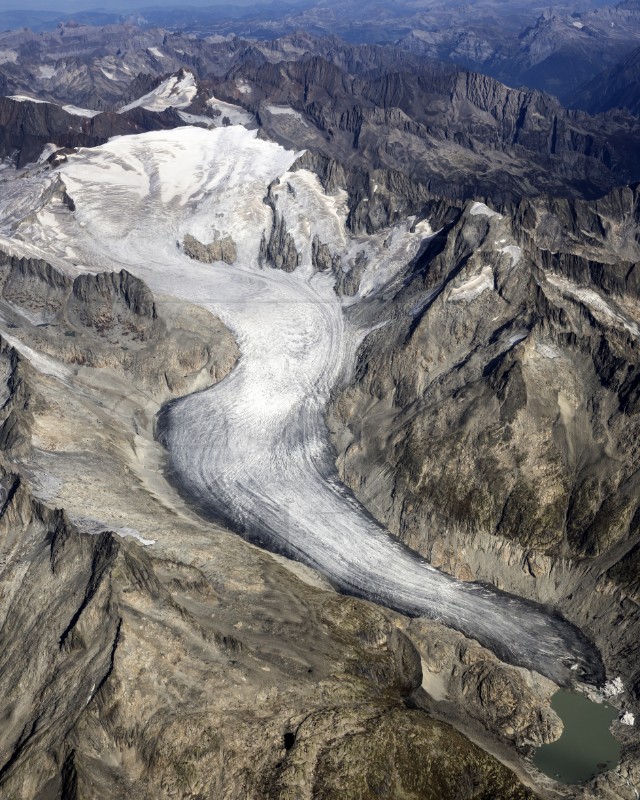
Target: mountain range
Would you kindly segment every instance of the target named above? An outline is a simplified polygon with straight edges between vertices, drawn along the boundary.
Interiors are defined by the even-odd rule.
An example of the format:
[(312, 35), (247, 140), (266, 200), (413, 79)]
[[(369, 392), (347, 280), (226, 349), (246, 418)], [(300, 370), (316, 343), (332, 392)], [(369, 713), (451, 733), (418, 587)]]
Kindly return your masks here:
[[(190, 798), (421, 798), (633, 800), (639, 787), (640, 485), (640, 131), (633, 85), (640, 9), (627, 3), (558, 7), (553, 13), (514, 5), (498, 31), (499, 4), (374, 6), (249, 8), (233, 21), (194, 11), (145, 11), (146, 18), (91, 26), (81, 17), (41, 31), (11, 30), (0, 35), (0, 622), (0, 685), (4, 701), (0, 739), (0, 799), (19, 800)], [(560, 687), (615, 704), (618, 762), (597, 762), (583, 785), (562, 784), (534, 767), (533, 752), (559, 738), (564, 725), (550, 701)], [(569, 109), (548, 91), (573, 100)]]

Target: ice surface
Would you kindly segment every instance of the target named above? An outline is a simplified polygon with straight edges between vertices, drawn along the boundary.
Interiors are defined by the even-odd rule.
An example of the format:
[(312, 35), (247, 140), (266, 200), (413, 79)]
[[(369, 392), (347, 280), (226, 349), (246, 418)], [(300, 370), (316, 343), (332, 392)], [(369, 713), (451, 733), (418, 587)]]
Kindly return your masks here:
[(621, 677), (615, 677), (617, 678), (607, 681), (603, 689), (603, 693), (606, 698), (614, 697), (624, 692), (624, 686)]
[[(376, 292), (384, 275), (392, 275), (416, 252), (429, 228), (397, 228), (372, 237), (352, 237), (344, 227), (345, 195), (326, 196), (316, 177), (304, 171), (288, 172), (298, 155), (257, 137), (255, 132), (235, 127), (214, 129), (186, 128), (115, 139), (103, 146), (72, 155), (59, 171), (77, 208), (74, 214), (39, 223), (39, 215), (27, 215), (16, 231), (30, 246), (63, 260), (71, 243), (80, 260), (92, 270), (125, 268), (145, 280), (154, 292), (190, 300), (218, 315), (235, 333), (242, 355), (234, 371), (215, 387), (179, 400), (166, 409), (159, 424), (174, 474), (198, 508), (226, 522), (246, 537), (320, 571), (340, 589), (408, 613), (436, 618), (478, 639), (508, 661), (535, 669), (564, 684), (572, 680), (571, 664), (579, 663), (578, 675), (599, 678), (602, 666), (596, 653), (575, 627), (537, 607), (483, 586), (460, 582), (439, 572), (388, 534), (362, 507), (338, 479), (323, 414), (332, 387), (352, 361), (362, 333), (351, 328), (330, 274), (312, 274), (309, 244), (315, 234), (345, 257), (365, 248), (372, 278), (367, 291)], [(303, 263), (293, 274), (258, 266), (259, 239), (272, 225), (272, 210), (262, 199), (275, 179), (274, 200), (303, 255)], [(205, 264), (186, 258), (178, 244), (187, 232), (206, 242), (215, 230), (234, 239), (239, 256), (235, 265)]]

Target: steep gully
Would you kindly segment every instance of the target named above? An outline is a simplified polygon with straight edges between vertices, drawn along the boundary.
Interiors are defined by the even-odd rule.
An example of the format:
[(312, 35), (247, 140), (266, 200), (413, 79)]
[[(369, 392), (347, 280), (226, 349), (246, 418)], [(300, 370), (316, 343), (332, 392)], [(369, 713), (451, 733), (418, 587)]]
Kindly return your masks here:
[[(430, 616), (480, 641), (507, 662), (531, 668), (566, 686), (578, 679), (598, 683), (605, 678), (600, 656), (581, 631), (552, 611), (479, 584), (462, 583), (436, 570), (390, 535), (363, 508), (338, 479), (323, 415), (330, 391), (352, 359), (362, 334), (349, 326), (329, 275), (315, 274), (305, 263), (292, 274), (257, 267), (258, 240), (272, 213), (262, 201), (266, 184), (287, 171), (293, 154), (237, 130), (164, 134), (158, 144), (149, 136), (124, 138), (71, 159), (62, 176), (76, 205), (74, 241), (91, 267), (126, 268), (146, 281), (154, 291), (199, 303), (221, 318), (236, 335), (242, 356), (236, 369), (218, 386), (177, 400), (164, 409), (158, 421), (159, 434), (168, 451), (171, 475), (199, 510), (260, 545), (303, 562), (325, 574), (339, 590), (409, 614)], [(226, 219), (224, 232), (238, 241), (238, 263), (207, 265), (192, 261), (175, 246), (187, 230), (201, 235), (201, 226), (215, 217)], [(168, 162), (183, 158), (187, 136), (192, 147), (205, 143), (197, 168), (197, 185), (180, 184), (173, 171), (176, 193), (168, 195), (162, 176)], [(126, 163), (126, 182), (121, 181), (113, 169)], [(234, 168), (228, 166), (228, 147), (233, 149)], [(138, 183), (131, 179), (131, 170), (144, 176)]]

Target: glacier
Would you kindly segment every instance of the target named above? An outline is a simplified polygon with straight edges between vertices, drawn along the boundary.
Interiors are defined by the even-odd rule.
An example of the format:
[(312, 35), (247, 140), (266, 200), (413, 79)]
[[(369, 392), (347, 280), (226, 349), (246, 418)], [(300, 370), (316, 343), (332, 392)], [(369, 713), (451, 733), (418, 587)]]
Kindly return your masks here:
[[(74, 202), (76, 211), (54, 215), (39, 207), (10, 230), (16, 247), (47, 257), (72, 272), (126, 269), (146, 281), (154, 292), (199, 304), (218, 316), (235, 334), (242, 355), (234, 371), (219, 384), (169, 404), (158, 417), (158, 432), (167, 449), (172, 478), (201, 513), (221, 521), (252, 542), (310, 566), (325, 575), (337, 589), (408, 614), (432, 617), (478, 640), (505, 661), (540, 672), (560, 684), (603, 681), (601, 656), (580, 630), (554, 612), (484, 585), (462, 582), (440, 572), (389, 534), (339, 481), (323, 413), (331, 391), (350, 368), (365, 331), (358, 329), (344, 310), (362, 297), (343, 300), (334, 292), (332, 275), (314, 272), (311, 265), (311, 239), (316, 235), (343, 255), (343, 264), (364, 249), (370, 262), (362, 284), (371, 295), (417, 252), (430, 229), (406, 223), (381, 236), (354, 236), (346, 230), (347, 197), (343, 192), (327, 197), (315, 174), (291, 168), (298, 156), (240, 126), (208, 130), (190, 127), (112, 139), (107, 145), (73, 154), (58, 172)], [(301, 255), (301, 265), (292, 273), (258, 266), (260, 236), (271, 228), (273, 211), (264, 200), (268, 186)], [(234, 238), (238, 255), (236, 264), (203, 264), (188, 258), (179, 246), (187, 233), (206, 243), (217, 233)]]

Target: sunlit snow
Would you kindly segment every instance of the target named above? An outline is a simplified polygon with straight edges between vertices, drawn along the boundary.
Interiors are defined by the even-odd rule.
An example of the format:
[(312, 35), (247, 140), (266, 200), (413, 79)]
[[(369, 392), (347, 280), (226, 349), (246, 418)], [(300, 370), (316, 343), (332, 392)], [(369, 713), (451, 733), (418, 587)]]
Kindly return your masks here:
[(119, 112), (122, 113), (137, 107), (141, 107), (151, 111), (161, 112), (169, 108), (184, 109), (191, 105), (197, 93), (197, 87), (194, 75), (186, 71), (182, 76), (174, 75), (163, 82), (155, 89), (142, 97), (122, 107)]

